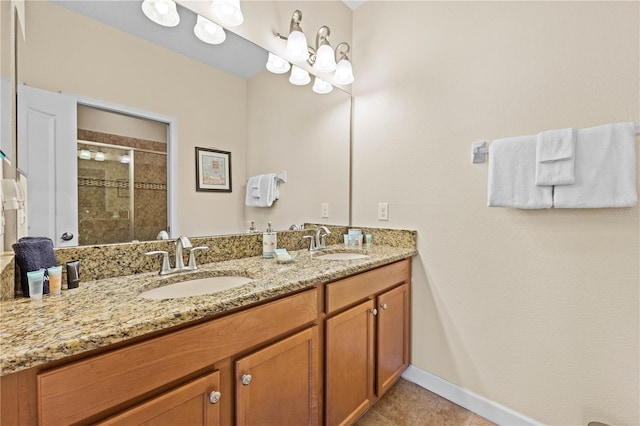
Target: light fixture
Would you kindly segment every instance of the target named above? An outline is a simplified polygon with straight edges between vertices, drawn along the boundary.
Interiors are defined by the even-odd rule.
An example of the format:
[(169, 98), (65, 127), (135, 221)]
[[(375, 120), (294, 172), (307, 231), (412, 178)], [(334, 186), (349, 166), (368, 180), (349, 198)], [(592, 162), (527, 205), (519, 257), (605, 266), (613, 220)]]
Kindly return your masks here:
[(308, 72), (294, 65), (291, 67), (291, 72), (289, 80), (290, 83), (296, 85), (304, 85), (308, 84), (311, 80)]
[(281, 74), (285, 73), (289, 71), (291, 67), (289, 63), (283, 59), (273, 53), (269, 52), (266, 67), (270, 72), (277, 74)]
[(333, 72), (336, 68), (336, 63), (334, 51), (330, 46), (328, 38), (330, 34), (330, 29), (326, 26), (322, 26), (319, 30), (316, 36), (316, 49), (315, 58), (313, 62), (313, 68), (320, 72)]
[(91, 154), (89, 150), (83, 149), (81, 151), (80, 149), (79, 158), (82, 159), (87, 160), (91, 159)]
[[(334, 51), (329, 42), (330, 30), (328, 26), (321, 26), (317, 33), (315, 49), (307, 45), (307, 41), (300, 25), (302, 18), (302, 12), (296, 9), (292, 15), (290, 25), (290, 32), (288, 37), (276, 32), (275, 36), (287, 41), (285, 50), (286, 58), (291, 62), (307, 61), (317, 73), (334, 73), (331, 82), (317, 78), (312, 89), (317, 93), (329, 93), (332, 89), (331, 83), (345, 85), (353, 83), (354, 79), (352, 65), (348, 56), (350, 49), (349, 43), (343, 42), (339, 43)], [(293, 84), (301, 85), (306, 84), (310, 81), (310, 77), (303, 77), (301, 68), (293, 66), (289, 81)], [(267, 65), (268, 70), (275, 73), (282, 73), (286, 72), (288, 64), (280, 68), (271, 63), (274, 58), (282, 59), (270, 53)]]
[(103, 152), (98, 151), (95, 155), (95, 160), (101, 162), (105, 160), (105, 154)]
[(202, 41), (209, 44), (220, 44), (224, 42), (226, 38), (226, 35), (223, 28), (219, 25), (213, 22), (208, 19), (198, 15), (197, 18), (196, 24), (194, 27), (194, 34)]
[(144, 0), (142, 3), (142, 9), (144, 14), (152, 21), (160, 25), (168, 27), (174, 27), (179, 23), (180, 19), (177, 11), (175, 2), (172, 0)]
[(315, 77), (314, 83), (312, 89), (315, 93), (321, 94), (325, 94), (329, 93), (333, 90), (333, 86), (329, 83), (322, 79), (318, 77)]
[(212, 4), (212, 12), (215, 19), (223, 25), (229, 27), (234, 27), (243, 23), (244, 19), (240, 6), (240, 0), (214, 0)]
[(305, 61), (309, 59), (309, 53), (307, 44), (307, 40), (300, 25), (302, 18), (302, 12), (298, 10), (295, 10), (292, 16), (290, 24), (290, 33), (288, 37), (280, 36), (288, 41), (287, 42), (285, 52), (292, 61), (299, 62)]
[(120, 157), (120, 162), (123, 164), (127, 164), (131, 163), (131, 156), (130, 156), (126, 154)]
[(336, 47), (336, 57), (338, 57), (337, 64), (334, 76), (334, 83), (344, 85), (350, 84), (354, 81), (354, 77), (351, 63), (347, 54), (349, 53), (350, 47), (347, 43), (343, 42)]

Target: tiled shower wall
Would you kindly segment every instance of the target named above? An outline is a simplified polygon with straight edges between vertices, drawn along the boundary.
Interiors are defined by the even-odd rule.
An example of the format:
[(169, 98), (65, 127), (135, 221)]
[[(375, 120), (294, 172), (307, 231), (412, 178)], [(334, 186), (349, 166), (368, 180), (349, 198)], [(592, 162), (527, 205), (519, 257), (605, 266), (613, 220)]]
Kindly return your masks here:
[[(167, 229), (167, 167), (166, 144), (162, 143), (117, 135), (78, 129), (78, 139), (143, 150), (134, 152), (134, 211), (130, 211), (129, 165), (111, 161), (107, 161), (99, 163), (94, 161), (81, 162), (78, 171), (79, 245), (89, 245), (128, 242), (134, 240), (144, 241), (154, 240), (159, 232)], [(131, 219), (134, 223), (132, 236), (131, 234)]]

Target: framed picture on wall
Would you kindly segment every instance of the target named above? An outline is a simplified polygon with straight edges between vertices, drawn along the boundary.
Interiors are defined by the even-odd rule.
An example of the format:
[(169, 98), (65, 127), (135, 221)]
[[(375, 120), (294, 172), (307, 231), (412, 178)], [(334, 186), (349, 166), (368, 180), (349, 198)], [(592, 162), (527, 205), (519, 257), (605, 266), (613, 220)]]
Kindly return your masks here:
[(231, 171), (231, 153), (229, 152), (206, 148), (196, 147), (196, 191), (203, 191), (232, 192)]

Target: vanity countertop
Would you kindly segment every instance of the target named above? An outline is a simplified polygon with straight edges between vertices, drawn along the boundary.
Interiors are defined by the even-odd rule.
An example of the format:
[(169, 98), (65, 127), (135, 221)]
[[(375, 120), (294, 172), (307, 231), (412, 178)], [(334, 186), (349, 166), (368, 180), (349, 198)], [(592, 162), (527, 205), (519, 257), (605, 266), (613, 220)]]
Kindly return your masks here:
[[(304, 250), (293, 252), (297, 255), (292, 263), (279, 264), (275, 260), (251, 257), (201, 265), (199, 270), (160, 277), (154, 272), (90, 281), (82, 281), (78, 289), (64, 290), (61, 295), (45, 295), (42, 302), (32, 302), (26, 298), (0, 302), (0, 372), (4, 375), (164, 329), (214, 315), (326, 282), (336, 280), (415, 255), (415, 248), (399, 248), (388, 246), (374, 246), (365, 251), (370, 257), (363, 259), (338, 261), (314, 259), (323, 252), (312, 253)], [(219, 275), (247, 276), (253, 279), (249, 284), (209, 295), (161, 300), (144, 299), (137, 296), (142, 292), (162, 284)], [(324, 251), (339, 250), (341, 246), (333, 246)]]

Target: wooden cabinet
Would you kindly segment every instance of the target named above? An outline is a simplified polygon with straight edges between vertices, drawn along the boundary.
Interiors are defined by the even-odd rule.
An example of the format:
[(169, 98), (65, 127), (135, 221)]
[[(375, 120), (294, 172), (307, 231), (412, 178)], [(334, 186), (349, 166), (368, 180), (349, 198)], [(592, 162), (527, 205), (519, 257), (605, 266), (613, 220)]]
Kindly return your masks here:
[(240, 426), (249, 425), (316, 425), (318, 420), (318, 404), (317, 391), (318, 369), (318, 327), (314, 326), (290, 337), (277, 342), (238, 360), (236, 364), (236, 424)]
[[(180, 385), (200, 371), (210, 369), (216, 363), (283, 337), (304, 326), (317, 321), (318, 315), (317, 288), (217, 319), (51, 369), (41, 371), (36, 376), (38, 417), (37, 422), (42, 425), (87, 424), (102, 420), (135, 404)], [(234, 404), (224, 401), (222, 406), (231, 408)], [(34, 419), (22, 424), (36, 424)]]
[(372, 299), (360, 304), (326, 320), (325, 332), (326, 336), (326, 406), (325, 417), (327, 425), (349, 424), (356, 419), (368, 409), (374, 399), (373, 369), (374, 365), (374, 317), (373, 313), (374, 305)]
[(216, 426), (220, 425), (219, 404), (221, 396), (220, 391), (219, 372), (213, 372), (203, 377), (196, 379), (108, 419), (96, 424), (102, 426), (129, 426), (133, 425), (174, 426), (178, 424)]
[(329, 316), (325, 322), (325, 362), (326, 368), (325, 397), (325, 423), (330, 426), (352, 424), (381, 396), (396, 382), (409, 363), (410, 313), (410, 262), (406, 260), (327, 285), (327, 311)]

